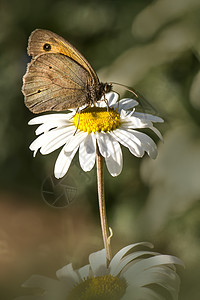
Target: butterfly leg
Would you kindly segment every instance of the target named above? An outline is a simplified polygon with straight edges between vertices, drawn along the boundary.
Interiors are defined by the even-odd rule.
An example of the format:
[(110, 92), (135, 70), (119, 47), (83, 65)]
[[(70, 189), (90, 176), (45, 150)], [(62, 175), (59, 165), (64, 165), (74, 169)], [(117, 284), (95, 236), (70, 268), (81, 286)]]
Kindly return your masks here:
[(75, 136), (76, 132), (77, 132), (80, 120), (80, 112), (79, 108), (77, 108), (76, 113), (78, 112), (79, 113), (78, 120), (75, 132), (74, 132), (73, 136)]
[[(104, 95), (104, 99), (103, 100), (106, 104), (107, 108), (107, 112), (108, 112), (111, 118), (113, 118), (110, 113), (110, 108), (108, 104), (108, 101), (105, 97), (105, 93)], [(115, 120), (114, 121), (115, 123)]]

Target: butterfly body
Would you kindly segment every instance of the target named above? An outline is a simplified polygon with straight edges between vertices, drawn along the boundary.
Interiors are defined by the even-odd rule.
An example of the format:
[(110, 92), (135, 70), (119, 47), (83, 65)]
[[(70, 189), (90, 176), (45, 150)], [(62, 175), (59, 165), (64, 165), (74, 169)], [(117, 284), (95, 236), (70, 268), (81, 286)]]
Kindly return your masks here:
[(111, 91), (113, 85), (100, 82), (96, 73), (84, 57), (68, 42), (53, 32), (46, 30), (36, 29), (30, 36), (28, 44), (28, 54), (33, 57), (31, 61), (28, 65), (26, 73), (23, 78), (23, 84), (22, 91), (25, 97), (25, 104), (31, 112), (38, 113), (48, 111), (60, 111), (72, 108), (78, 108), (85, 104), (90, 105), (100, 100), (105, 93)]

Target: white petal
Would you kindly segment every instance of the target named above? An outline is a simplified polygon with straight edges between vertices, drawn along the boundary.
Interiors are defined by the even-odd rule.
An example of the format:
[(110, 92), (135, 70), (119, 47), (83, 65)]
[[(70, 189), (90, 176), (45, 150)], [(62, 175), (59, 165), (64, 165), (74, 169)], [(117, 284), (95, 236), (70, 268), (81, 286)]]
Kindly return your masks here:
[(64, 148), (61, 151), (57, 159), (54, 170), (55, 177), (58, 179), (63, 177), (67, 172), (70, 166), (72, 160), (76, 153), (78, 149), (78, 147), (71, 152), (66, 152)]
[(159, 140), (163, 141), (163, 138), (159, 130), (153, 126), (152, 127), (148, 127), (161, 139)]
[(76, 271), (75, 272), (73, 268), (71, 263), (59, 269), (56, 273), (56, 275), (58, 279), (66, 284), (68, 289), (72, 288), (74, 285), (80, 282), (79, 277)]
[(137, 157), (142, 157), (144, 154), (144, 149), (140, 146), (142, 145), (140, 139), (139, 139), (131, 133), (126, 130), (120, 129), (116, 129), (115, 131), (111, 132), (111, 133), (115, 139), (119, 142), (124, 146), (128, 148), (131, 153)]
[(125, 98), (123, 99), (122, 99), (112, 107), (115, 108), (116, 108), (118, 112), (121, 112), (122, 108), (125, 111), (131, 109), (139, 104), (138, 103), (136, 100), (129, 98)]
[(157, 256), (144, 259), (141, 260), (136, 262), (123, 273), (123, 278), (124, 276), (127, 281), (127, 282), (131, 284), (131, 278), (136, 277), (143, 272), (149, 268), (157, 266), (167, 265), (172, 264), (170, 265), (176, 264), (183, 265), (182, 261), (179, 259), (175, 257), (168, 255), (157, 255)]
[(176, 299), (179, 290), (180, 280), (179, 276), (177, 275), (175, 271), (166, 266), (161, 266), (163, 267), (154, 267), (147, 270), (146, 270), (140, 274), (138, 274), (134, 281), (134, 285), (143, 286), (151, 284), (157, 284), (161, 286), (170, 292), (173, 299)]
[[(129, 288), (132, 287), (135, 292), (135, 287), (137, 290), (137, 287), (141, 287), (141, 290), (143, 290), (144, 286), (150, 285), (152, 284), (156, 284), (163, 287), (165, 289), (170, 293), (172, 298), (169, 299), (177, 300), (178, 299), (178, 295), (180, 283), (180, 279), (172, 265), (162, 265), (158, 267), (155, 267), (155, 266), (145, 270), (139, 273), (135, 276), (132, 274), (130, 274), (130, 278), (125, 277)], [(132, 268), (136, 267), (133, 264)]]
[[(146, 128), (148, 128), (152, 130), (162, 141), (163, 139), (163, 138), (159, 130), (153, 126), (152, 122), (145, 119), (141, 119), (137, 118), (134, 116), (127, 116), (125, 115), (123, 116), (124, 117), (120, 116), (122, 120), (122, 128), (127, 129), (125, 130), (129, 129)], [(122, 113), (120, 114), (122, 115)]]
[(146, 151), (151, 158), (154, 159), (157, 157), (157, 147), (153, 140), (147, 135), (141, 132), (134, 130), (128, 129), (130, 130), (125, 130), (123, 128), (113, 131), (112, 133), (115, 137), (120, 143), (128, 148), (131, 153), (137, 157), (141, 157), (144, 155), (144, 151)]
[[(54, 140), (61, 135), (66, 134), (66, 138), (69, 134), (69, 137), (72, 133), (72, 131), (73, 127), (68, 127), (64, 128), (61, 128), (63, 129), (57, 128), (52, 130), (41, 135), (34, 141), (32, 143), (29, 148), (30, 148), (30, 150), (37, 152), (38, 149), (42, 147), (48, 146), (50, 143), (50, 146), (53, 142), (54, 144)], [(44, 150), (44, 154), (46, 154), (45, 152)], [(61, 146), (63, 144), (62, 142)], [(47, 152), (48, 153), (52, 151)], [(55, 148), (56, 149), (59, 147)]]
[(118, 143), (119, 147), (119, 151), (116, 152), (117, 155), (114, 157), (112, 156), (105, 158), (106, 165), (108, 170), (110, 174), (114, 177), (118, 176), (121, 172), (123, 167), (123, 162), (121, 149), (119, 144)]
[(94, 134), (92, 133), (86, 137), (80, 145), (79, 152), (79, 160), (81, 168), (86, 172), (91, 170), (94, 166), (96, 157), (96, 139)]
[(111, 107), (117, 103), (119, 97), (117, 93), (113, 92), (112, 92), (105, 94), (105, 96), (108, 102), (108, 106)]
[(100, 132), (101, 133), (96, 132), (95, 134), (97, 139), (99, 150), (101, 154), (105, 159), (108, 170), (112, 176), (116, 176), (119, 175), (122, 169), (123, 160), (122, 159), (122, 153), (121, 148), (118, 142), (113, 138), (112, 133), (108, 133)]
[(115, 150), (112, 143), (115, 139), (113, 137), (110, 133), (100, 132), (95, 132), (96, 137), (99, 148), (99, 150), (102, 156), (106, 158), (107, 157), (111, 157), (109, 156), (115, 155)]
[(44, 143), (49, 141), (49, 132), (47, 133), (45, 133), (41, 135), (33, 141), (29, 147), (30, 150), (33, 151), (34, 151), (34, 156), (36, 155), (37, 151), (41, 148)]
[(111, 151), (111, 155), (105, 158), (106, 165), (110, 174), (113, 176), (117, 176), (121, 173), (123, 165), (123, 161), (121, 148), (119, 143), (113, 139), (109, 145), (109, 150)]
[(64, 147), (64, 148), (66, 152), (70, 152), (72, 151), (80, 145), (83, 140), (87, 137), (88, 133), (88, 132), (79, 131), (77, 132), (73, 135), (71, 137), (67, 142), (65, 146)]
[(95, 104), (96, 107), (104, 108), (108, 106), (106, 101), (104, 100), (106, 99), (102, 99), (100, 100), (96, 103)]
[(123, 248), (118, 252), (115, 255), (112, 259), (109, 266), (112, 273), (110, 274), (114, 274), (113, 272), (115, 271), (116, 267), (118, 267), (119, 264), (121, 260), (126, 254), (129, 251), (134, 248), (138, 246), (145, 246), (151, 248), (154, 246), (150, 243), (146, 242), (141, 242), (139, 243), (135, 243), (127, 246)]
[(91, 271), (90, 264), (87, 264), (89, 265), (84, 265), (86, 266), (82, 267), (79, 269), (77, 271), (80, 276), (82, 280), (86, 280), (90, 275), (90, 269)]
[(145, 122), (145, 120), (154, 122), (163, 123), (164, 121), (163, 119), (157, 116), (149, 114), (137, 112), (134, 112), (134, 116), (144, 120)]
[(28, 122), (29, 125), (33, 125), (40, 124), (47, 122), (49, 122), (59, 120), (65, 120), (69, 118), (67, 117), (71, 114), (64, 113), (66, 114), (51, 114), (39, 116), (32, 119)]
[(42, 290), (42, 295), (30, 296), (25, 297), (27, 298), (20, 297), (21, 299), (40, 300), (40, 299), (44, 300), (44, 299), (48, 300), (52, 300), (57, 299), (63, 300), (65, 299), (69, 289), (68, 287), (69, 285), (69, 281), (67, 281), (67, 285), (66, 286), (62, 284), (63, 283), (56, 280), (39, 275), (33, 275), (21, 286), (28, 288), (38, 288)]
[(95, 134), (96, 138), (100, 153), (104, 158), (108, 156), (109, 156), (108, 147), (105, 141), (106, 138), (105, 137), (106, 133), (102, 132), (95, 132)]
[(113, 92), (108, 92), (110, 93), (107, 93), (101, 97), (101, 98), (95, 105), (95, 106), (103, 108), (104, 107), (108, 107), (106, 106), (112, 107), (112, 105), (113, 105), (118, 101), (118, 97), (119, 97), (117, 93)]
[(133, 136), (138, 138), (140, 140), (141, 144), (141, 148), (145, 151), (146, 151), (149, 156), (153, 159), (155, 159), (157, 156), (157, 147), (155, 143), (148, 135), (141, 132), (135, 131), (137, 130), (129, 130), (130, 133), (132, 133), (132, 139), (133, 137)]
[(44, 143), (40, 150), (41, 154), (45, 155), (50, 153), (54, 151), (62, 146), (67, 143), (71, 136), (73, 136), (74, 131), (74, 127), (66, 128), (59, 129), (56, 130), (56, 132), (50, 132), (52, 133), (48, 140), (46, 140), (45, 145)]
[[(148, 127), (152, 126), (152, 122), (138, 118), (134, 116), (125, 115), (123, 112), (125, 111), (122, 111), (120, 117), (122, 120), (122, 124), (125, 129), (130, 128), (136, 129), (141, 128), (150, 128)], [(123, 117), (122, 115), (123, 113)]]
[(58, 127), (60, 128), (65, 126), (68, 127), (66, 126), (71, 126), (74, 124), (70, 121), (68, 120), (64, 120), (60, 119), (62, 120), (55, 120), (48, 122), (46, 122), (40, 125), (35, 131), (36, 135), (40, 135), (41, 133), (46, 132), (54, 128)]
[[(130, 300), (135, 299), (148, 300), (165, 300), (167, 299), (163, 297), (159, 294), (151, 289), (147, 287), (135, 287), (128, 286), (126, 290), (126, 292), (124, 296), (123, 296), (121, 300)], [(134, 298), (133, 297), (134, 294)]]
[[(79, 107), (78, 111), (81, 111), (88, 107), (88, 104), (86, 104), (82, 105), (81, 107)], [(77, 109), (75, 109), (74, 111), (76, 114), (77, 110)], [(75, 115), (75, 114), (74, 113), (74, 115)]]
[(105, 249), (103, 249), (101, 250), (96, 252), (89, 255), (89, 262), (94, 276), (98, 276), (105, 275), (108, 273), (108, 270), (106, 266), (106, 260)]
[(112, 269), (112, 274), (113, 276), (117, 276), (121, 271), (123, 275), (123, 270), (126, 266), (129, 267), (130, 267), (130, 265), (128, 266), (129, 263), (134, 263), (134, 260), (139, 258), (144, 255), (149, 255), (153, 256), (154, 255), (158, 255), (158, 253), (157, 252), (147, 251), (137, 251), (135, 252), (130, 254), (125, 256), (125, 257), (121, 259), (119, 263), (116, 267)]

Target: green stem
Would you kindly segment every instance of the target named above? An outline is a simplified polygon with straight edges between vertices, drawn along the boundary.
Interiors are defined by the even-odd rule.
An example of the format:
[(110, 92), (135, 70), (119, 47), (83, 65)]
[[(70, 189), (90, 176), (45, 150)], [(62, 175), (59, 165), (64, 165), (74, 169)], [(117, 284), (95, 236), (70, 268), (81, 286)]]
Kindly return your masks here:
[(97, 178), (98, 190), (99, 206), (100, 216), (102, 233), (103, 237), (104, 246), (106, 253), (107, 262), (108, 264), (111, 260), (111, 250), (109, 234), (107, 223), (106, 211), (105, 202), (104, 180), (103, 167), (103, 159), (99, 151), (98, 146), (97, 147), (96, 159), (97, 167)]

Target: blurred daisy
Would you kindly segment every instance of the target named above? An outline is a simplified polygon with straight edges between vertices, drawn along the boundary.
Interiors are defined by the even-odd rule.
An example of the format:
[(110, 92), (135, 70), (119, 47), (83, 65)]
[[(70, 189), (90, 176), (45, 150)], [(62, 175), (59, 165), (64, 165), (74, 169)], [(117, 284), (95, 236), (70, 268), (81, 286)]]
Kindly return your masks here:
[(68, 170), (72, 160), (79, 148), (79, 161), (81, 166), (84, 171), (89, 171), (94, 167), (96, 156), (97, 144), (101, 155), (105, 158), (106, 165), (109, 171), (112, 176), (116, 176), (120, 174), (123, 164), (122, 153), (120, 144), (128, 148), (131, 153), (137, 157), (142, 157), (146, 151), (150, 157), (155, 159), (157, 155), (157, 147), (153, 140), (146, 134), (137, 130), (147, 128), (155, 132), (162, 139), (160, 132), (153, 126), (153, 122), (164, 122), (161, 118), (149, 114), (136, 112), (135, 108), (139, 103), (132, 99), (126, 98), (118, 101), (118, 94), (111, 92), (106, 95), (109, 111), (105, 101), (100, 101), (92, 107), (88, 107), (79, 111), (80, 113), (73, 109), (68, 113), (51, 114), (37, 117), (30, 121), (29, 125), (41, 124), (37, 129), (35, 134), (40, 136), (30, 145), (30, 149), (34, 152), (34, 157), (39, 149), (42, 155), (48, 154), (57, 149), (63, 147), (56, 161), (54, 172), (56, 178), (60, 178), (64, 176)]
[[(56, 273), (58, 280), (51, 279), (43, 276), (34, 275), (22, 285), (25, 287), (32, 288), (38, 288), (42, 291), (40, 295), (19, 297), (15, 300), (101, 300), (151, 300), (178, 299), (179, 284), (180, 280), (176, 272), (174, 264), (184, 265), (179, 259), (173, 256), (163, 255), (150, 251), (139, 250), (131, 251), (136, 247), (141, 246), (152, 247), (151, 243), (136, 243), (128, 246), (120, 250), (112, 259), (107, 267), (106, 261), (105, 250), (103, 250), (93, 253), (89, 256), (89, 264), (79, 269), (74, 270), (71, 264), (65, 266)], [(166, 298), (161, 295), (161, 290), (165, 291)], [(155, 286), (162, 288), (156, 291)]]

